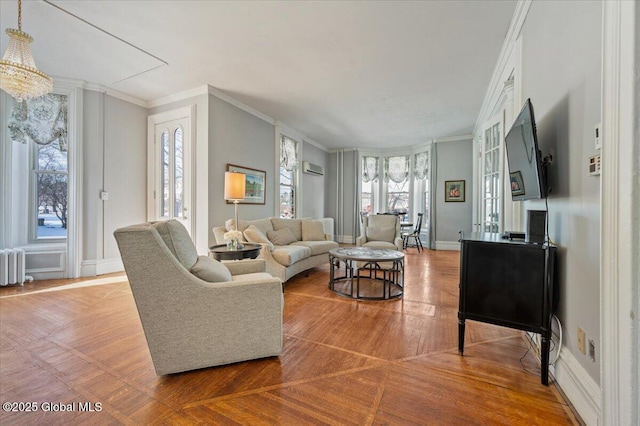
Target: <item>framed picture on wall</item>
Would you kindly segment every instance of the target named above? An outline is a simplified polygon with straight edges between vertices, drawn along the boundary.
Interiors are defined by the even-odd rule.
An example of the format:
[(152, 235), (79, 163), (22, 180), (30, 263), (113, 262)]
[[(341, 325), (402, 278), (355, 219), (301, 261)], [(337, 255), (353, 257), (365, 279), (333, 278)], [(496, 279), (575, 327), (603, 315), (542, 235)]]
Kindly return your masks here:
[[(227, 164), (226, 170), (245, 174), (245, 198), (239, 201), (240, 204), (265, 204), (266, 180), (266, 172), (261, 170), (260, 170), (231, 164)], [(227, 204), (233, 204), (233, 201), (227, 200)]]
[(521, 172), (519, 170), (514, 172), (510, 173), (510, 183), (511, 187), (512, 195), (525, 195), (525, 189)]
[(465, 180), (453, 180), (451, 181), (445, 181), (445, 202), (465, 202)]

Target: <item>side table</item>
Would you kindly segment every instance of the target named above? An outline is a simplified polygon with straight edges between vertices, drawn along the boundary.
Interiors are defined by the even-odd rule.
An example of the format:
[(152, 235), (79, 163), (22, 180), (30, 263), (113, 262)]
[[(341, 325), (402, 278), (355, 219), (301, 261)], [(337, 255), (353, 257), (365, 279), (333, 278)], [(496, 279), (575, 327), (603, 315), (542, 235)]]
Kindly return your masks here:
[(214, 245), (209, 248), (209, 253), (211, 257), (219, 261), (226, 260), (254, 259), (258, 257), (262, 246), (258, 244), (245, 243), (244, 248), (236, 250), (228, 250), (227, 245), (225, 244)]

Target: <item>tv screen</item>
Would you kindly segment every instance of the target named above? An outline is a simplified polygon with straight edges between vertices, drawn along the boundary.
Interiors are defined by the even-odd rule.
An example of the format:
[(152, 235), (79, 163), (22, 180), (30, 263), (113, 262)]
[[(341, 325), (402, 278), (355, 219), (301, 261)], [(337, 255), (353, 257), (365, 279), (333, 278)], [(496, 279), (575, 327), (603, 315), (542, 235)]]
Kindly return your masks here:
[(511, 193), (513, 201), (544, 198), (546, 197), (545, 173), (537, 140), (536, 129), (532, 102), (528, 98), (523, 107), (506, 136), (505, 142), (510, 180)]

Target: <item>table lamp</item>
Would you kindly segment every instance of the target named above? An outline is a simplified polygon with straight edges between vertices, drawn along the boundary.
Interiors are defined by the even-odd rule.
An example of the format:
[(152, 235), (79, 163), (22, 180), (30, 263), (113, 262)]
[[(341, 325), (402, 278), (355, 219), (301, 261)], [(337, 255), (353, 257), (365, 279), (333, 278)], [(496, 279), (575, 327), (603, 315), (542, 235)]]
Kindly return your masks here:
[(237, 172), (231, 172), (227, 171), (225, 174), (224, 199), (228, 201), (233, 201), (235, 209), (235, 230), (238, 230), (238, 207), (239, 201), (245, 198), (246, 182), (245, 174)]

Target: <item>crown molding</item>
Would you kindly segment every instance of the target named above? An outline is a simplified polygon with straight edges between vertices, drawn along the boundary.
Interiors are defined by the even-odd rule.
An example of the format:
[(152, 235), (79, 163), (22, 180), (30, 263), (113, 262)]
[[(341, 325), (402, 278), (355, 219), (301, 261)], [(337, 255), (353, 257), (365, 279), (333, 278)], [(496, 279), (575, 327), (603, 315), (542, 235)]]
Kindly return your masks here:
[(99, 84), (83, 81), (81, 87), (86, 90), (89, 90), (104, 93), (112, 97), (146, 108), (148, 108), (148, 103), (145, 101), (135, 97), (105, 86)]
[(464, 134), (466, 135), (451, 136), (449, 137), (437, 138), (433, 140), (433, 143), (442, 143), (460, 141), (468, 140), (472, 140), (474, 135), (470, 134)]
[(473, 134), (479, 132), (484, 122), (490, 116), (495, 103), (495, 99), (501, 93), (507, 78), (503, 75), (508, 64), (512, 62), (517, 43), (519, 38), (525, 21), (531, 6), (533, 0), (519, 0), (517, 4), (509, 27), (506, 35), (488, 87), (474, 128)]
[(180, 92), (163, 97), (153, 100), (147, 102), (147, 107), (152, 108), (172, 103), (202, 95), (208, 94), (208, 85), (205, 85), (190, 89)]
[(265, 121), (270, 124), (275, 125), (277, 120), (247, 105), (236, 99), (216, 88), (210, 85), (207, 85), (208, 94), (216, 97), (235, 106), (244, 111), (249, 113)]
[(325, 152), (330, 152), (329, 148), (328, 148), (321, 144), (313, 140), (306, 137), (305, 138), (304, 136), (303, 141), (312, 145)]

